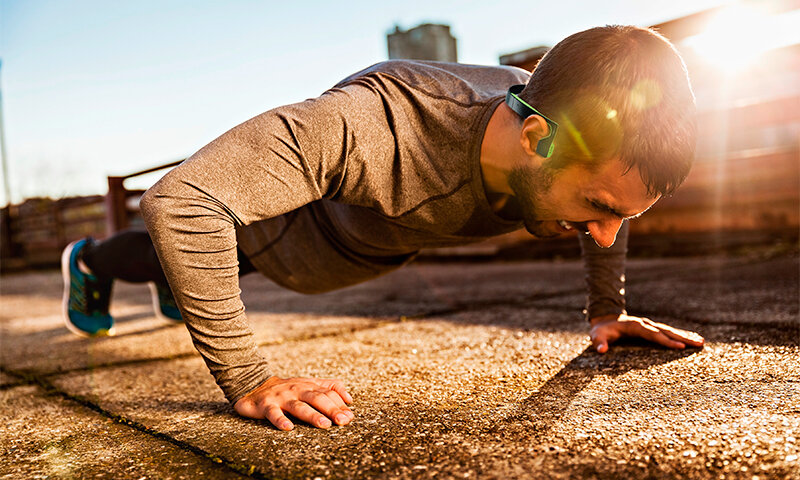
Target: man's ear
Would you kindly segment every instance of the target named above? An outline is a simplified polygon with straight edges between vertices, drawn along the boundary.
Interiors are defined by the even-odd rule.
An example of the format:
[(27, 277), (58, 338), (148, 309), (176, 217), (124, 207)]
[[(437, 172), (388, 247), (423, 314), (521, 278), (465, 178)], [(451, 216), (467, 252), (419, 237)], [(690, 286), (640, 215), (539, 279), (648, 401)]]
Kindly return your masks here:
[(529, 115), (523, 122), (520, 137), (521, 146), (528, 156), (538, 156), (536, 150), (539, 140), (547, 136), (549, 132), (549, 127), (546, 121), (539, 115)]

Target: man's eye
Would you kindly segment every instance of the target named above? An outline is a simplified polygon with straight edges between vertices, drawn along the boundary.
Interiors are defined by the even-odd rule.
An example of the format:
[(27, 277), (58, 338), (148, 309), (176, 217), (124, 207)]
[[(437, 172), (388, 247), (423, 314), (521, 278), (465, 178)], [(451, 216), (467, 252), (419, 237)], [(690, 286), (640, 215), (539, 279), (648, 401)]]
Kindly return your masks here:
[(601, 212), (606, 213), (610, 213), (607, 208), (595, 202), (590, 202), (590, 204), (592, 207), (594, 209)]

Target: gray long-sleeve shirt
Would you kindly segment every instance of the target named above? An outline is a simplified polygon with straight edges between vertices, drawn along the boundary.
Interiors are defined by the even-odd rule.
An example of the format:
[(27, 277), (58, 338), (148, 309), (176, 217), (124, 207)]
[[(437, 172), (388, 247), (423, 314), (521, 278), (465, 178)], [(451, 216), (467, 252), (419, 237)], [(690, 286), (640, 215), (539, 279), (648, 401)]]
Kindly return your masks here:
[[(513, 67), (490, 67), (415, 61), (388, 61), (352, 75), (319, 97), (265, 112), (223, 134), (172, 171), (146, 192), (141, 202), (142, 213), (161, 262), (194, 343), (228, 399), (233, 403), (271, 376), (258, 352), (240, 297), (236, 251), (237, 243), (260, 272), (286, 287), (305, 293), (322, 292), (367, 280), (403, 265), (421, 248), (465, 244), (522, 228), (522, 222), (505, 220), (494, 214), (487, 200), (480, 171), (480, 149), (486, 125), (510, 85), (526, 82), (530, 73)], [(624, 310), (620, 280), (624, 272), (625, 236), (611, 249), (599, 249), (589, 237), (582, 239), (589, 289), (589, 317)]]

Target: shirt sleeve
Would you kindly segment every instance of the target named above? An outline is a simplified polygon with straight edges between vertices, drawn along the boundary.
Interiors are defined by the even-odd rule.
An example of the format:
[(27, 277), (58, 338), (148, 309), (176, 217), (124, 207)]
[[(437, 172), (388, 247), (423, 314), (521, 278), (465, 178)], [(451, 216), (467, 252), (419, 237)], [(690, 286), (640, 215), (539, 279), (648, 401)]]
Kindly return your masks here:
[(140, 202), (141, 211), (158, 256), (194, 344), (229, 401), (233, 403), (265, 381), (271, 375), (263, 358), (259, 355), (240, 295), (235, 227), (284, 214), (335, 192), (344, 168), (347, 136), (347, 123), (341, 114), (343, 105), (352, 102), (346, 91), (338, 90), (312, 100), (266, 112), (228, 131), (171, 171), (145, 193)]
[(581, 249), (585, 272), (585, 279), (588, 290), (586, 302), (586, 307), (583, 312), (587, 321), (600, 316), (612, 314), (618, 315), (626, 313), (625, 290), (625, 267), (629, 229), (628, 221), (624, 221), (614, 244), (608, 248), (602, 248), (598, 246), (590, 235), (579, 234)]

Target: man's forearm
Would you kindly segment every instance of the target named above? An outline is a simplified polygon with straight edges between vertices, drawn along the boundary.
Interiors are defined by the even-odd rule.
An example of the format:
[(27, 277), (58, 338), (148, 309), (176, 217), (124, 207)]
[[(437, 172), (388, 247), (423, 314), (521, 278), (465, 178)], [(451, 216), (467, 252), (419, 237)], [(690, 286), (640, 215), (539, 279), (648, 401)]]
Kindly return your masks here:
[[(257, 350), (251, 327), (245, 315), (239, 289), (235, 227), (279, 216), (321, 198), (344, 165), (340, 163), (328, 165), (326, 152), (311, 147), (301, 148), (300, 140), (307, 135), (320, 135), (318, 128), (334, 128), (337, 106), (347, 100), (345, 95), (329, 95), (324, 99), (268, 111), (240, 124), (214, 140), (166, 175), (142, 196), (141, 210), (163, 268), (194, 343), (228, 399), (234, 402), (263, 383), (270, 375)], [(325, 122), (307, 122), (301, 114), (316, 104), (321, 105), (313, 118), (324, 118)]]
[(579, 234), (585, 273), (585, 279), (588, 291), (586, 306), (584, 312), (587, 320), (606, 315), (617, 315), (625, 313), (625, 268), (629, 227), (626, 220), (617, 235), (614, 245), (609, 248), (600, 248), (594, 241), (590, 235)]
[(194, 344), (229, 401), (235, 402), (270, 377), (265, 361), (259, 354), (240, 298), (234, 222), (229, 213), (206, 194), (185, 184), (177, 175), (169, 175), (152, 187), (142, 198), (141, 210), (163, 268)]

